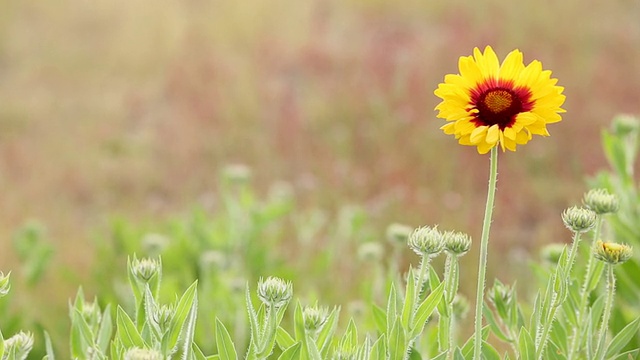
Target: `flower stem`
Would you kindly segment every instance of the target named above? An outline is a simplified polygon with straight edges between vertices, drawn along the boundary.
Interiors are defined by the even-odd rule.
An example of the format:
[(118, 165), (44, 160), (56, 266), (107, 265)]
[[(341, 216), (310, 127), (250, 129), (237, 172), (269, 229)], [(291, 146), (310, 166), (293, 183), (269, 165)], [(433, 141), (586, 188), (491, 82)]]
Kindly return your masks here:
[(474, 360), (481, 360), (482, 342), (482, 322), (484, 299), (485, 281), (488, 247), (489, 233), (493, 209), (497, 179), (497, 162), (498, 146), (491, 148), (490, 173), (488, 190), (481, 241), (478, 270), (478, 276), (476, 300), (475, 322), (474, 345)]
[[(592, 280), (595, 265), (593, 256), (589, 256), (586, 273), (583, 285), (581, 289), (579, 307), (577, 310), (577, 326), (574, 327), (573, 334), (570, 345), (567, 358), (569, 360), (575, 359), (579, 352), (582, 341), (582, 336), (580, 331), (583, 327), (583, 324), (586, 319), (589, 294), (591, 290), (588, 288)], [(593, 238), (592, 245), (599, 238), (603, 220), (602, 216), (599, 214), (593, 234)]]
[(594, 357), (595, 360), (603, 360), (605, 356), (605, 344), (607, 335), (608, 325), (609, 320), (612, 308), (614, 298), (615, 286), (615, 276), (613, 270), (613, 265), (609, 263), (606, 264), (607, 270), (607, 297), (600, 330), (600, 338), (596, 349), (596, 353)]

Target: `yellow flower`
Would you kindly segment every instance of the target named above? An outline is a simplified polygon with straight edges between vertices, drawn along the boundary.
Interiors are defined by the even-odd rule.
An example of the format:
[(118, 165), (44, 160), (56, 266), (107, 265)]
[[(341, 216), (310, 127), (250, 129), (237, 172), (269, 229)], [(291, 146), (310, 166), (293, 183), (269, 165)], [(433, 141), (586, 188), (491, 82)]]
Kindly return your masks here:
[(546, 125), (561, 121), (560, 113), (566, 112), (560, 107), (564, 102), (563, 87), (556, 86), (557, 79), (551, 79), (551, 71), (542, 69), (541, 63), (536, 60), (525, 66), (522, 53), (518, 50), (511, 51), (501, 64), (492, 48), (488, 45), (483, 53), (475, 47), (473, 56), (460, 57), (459, 62), (459, 74), (448, 74), (434, 93), (443, 100), (435, 109), (439, 111), (437, 116), (449, 122), (440, 128), (447, 134), (454, 135), (461, 145), (477, 146), (478, 153), (484, 154), (499, 144), (503, 151), (507, 150), (516, 151), (516, 145), (526, 144), (534, 135), (549, 136)]

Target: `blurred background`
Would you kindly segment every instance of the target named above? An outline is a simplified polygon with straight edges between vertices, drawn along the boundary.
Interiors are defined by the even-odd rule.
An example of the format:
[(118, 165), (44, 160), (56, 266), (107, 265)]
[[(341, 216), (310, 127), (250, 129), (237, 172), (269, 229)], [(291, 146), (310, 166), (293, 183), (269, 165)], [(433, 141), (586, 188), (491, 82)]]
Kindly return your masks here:
[[(132, 0), (60, 1), (7, 0), (0, 3), (0, 267), (20, 279), (19, 254), (11, 240), (27, 224), (38, 221), (51, 245), (51, 265), (40, 288), (64, 308), (80, 283), (91, 294), (90, 270), (97, 259), (96, 245), (108, 238), (115, 217), (155, 229), (153, 224), (190, 213), (194, 208), (215, 212), (219, 202), (219, 175), (231, 165), (240, 164), (251, 170), (251, 185), (257, 194), (268, 194), (275, 185), (292, 193), (296, 211), (318, 210), (328, 215), (328, 226), (347, 209), (358, 209), (368, 221), (368, 236), (384, 239), (386, 226), (395, 222), (414, 226), (440, 224), (440, 228), (466, 231), (479, 241), (488, 177), (488, 158), (442, 134), (433, 109), (439, 101), (432, 93), (446, 73), (457, 73), (457, 59), (478, 47), (492, 45), (501, 58), (516, 47), (524, 53), (526, 63), (538, 58), (566, 90), (564, 121), (550, 126), (551, 138), (537, 138), (514, 153), (500, 153), (498, 191), (492, 231), (489, 280), (498, 271), (508, 282), (529, 274), (524, 264), (543, 244), (571, 240), (560, 219), (561, 210), (579, 202), (587, 187), (584, 179), (606, 166), (599, 134), (616, 113), (640, 113), (640, 2), (628, 0), (590, 3), (587, 7), (583, 1), (519, 1), (251, 0)], [(461, 270), (473, 284), (477, 251), (475, 247)], [(295, 258), (293, 233), (284, 232), (279, 250)], [(356, 255), (348, 252), (339, 255), (347, 259)]]

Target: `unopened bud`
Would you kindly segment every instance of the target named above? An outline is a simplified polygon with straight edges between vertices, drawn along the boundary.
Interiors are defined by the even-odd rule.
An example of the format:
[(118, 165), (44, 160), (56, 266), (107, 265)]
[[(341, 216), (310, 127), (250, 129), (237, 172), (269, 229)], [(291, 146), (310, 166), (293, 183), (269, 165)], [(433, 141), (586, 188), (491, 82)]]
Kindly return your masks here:
[(443, 250), (444, 244), (442, 234), (434, 227), (423, 226), (415, 229), (410, 235), (408, 240), (408, 244), (411, 249), (419, 255), (423, 257), (425, 256), (432, 257), (437, 255)]
[(628, 261), (632, 256), (632, 248), (625, 244), (621, 244), (610, 242), (604, 242), (599, 240), (594, 244), (593, 253), (594, 257), (599, 260), (606, 262), (613, 265), (622, 263)]
[(560, 243), (553, 243), (545, 246), (540, 250), (540, 255), (542, 259), (552, 264), (556, 264), (558, 263), (562, 253), (565, 248), (565, 245)]
[(34, 342), (33, 335), (29, 332), (24, 332), (22, 331), (9, 338), (4, 341), (5, 354), (15, 353), (15, 359), (26, 359), (26, 358), (33, 347)]
[(143, 282), (148, 283), (153, 278), (159, 275), (161, 271), (161, 264), (160, 260), (156, 259), (152, 259), (148, 258), (138, 259), (134, 257), (133, 261), (131, 263), (131, 269), (132, 275)]
[(363, 261), (370, 261), (374, 262), (379, 260), (382, 258), (384, 250), (381, 244), (376, 242), (367, 242), (360, 245), (358, 249), (358, 258)]
[(324, 325), (327, 319), (328, 315), (328, 309), (325, 307), (311, 306), (303, 308), (303, 316), (305, 329), (311, 332), (315, 332), (320, 330)]
[(470, 235), (460, 232), (448, 231), (443, 234), (444, 247), (446, 251), (456, 256), (461, 256), (465, 254), (470, 250), (472, 241)]
[(276, 277), (268, 277), (266, 280), (260, 279), (258, 285), (258, 296), (263, 303), (268, 306), (272, 306), (276, 308), (279, 308), (287, 304), (291, 300), (293, 292), (292, 283), (288, 282)]
[(619, 201), (617, 196), (608, 192), (608, 190), (601, 188), (597, 189), (593, 189), (589, 191), (584, 195), (583, 202), (587, 207), (595, 212), (599, 215), (610, 213), (614, 213), (618, 211), (619, 207)]
[(583, 233), (588, 231), (594, 227), (597, 219), (597, 214), (592, 210), (587, 208), (577, 207), (574, 206), (565, 210), (562, 214), (562, 219), (566, 227), (570, 230), (575, 233)]
[(399, 244), (406, 245), (409, 235), (413, 232), (413, 228), (409, 226), (397, 223), (393, 223), (387, 227), (386, 234), (387, 240), (394, 244)]

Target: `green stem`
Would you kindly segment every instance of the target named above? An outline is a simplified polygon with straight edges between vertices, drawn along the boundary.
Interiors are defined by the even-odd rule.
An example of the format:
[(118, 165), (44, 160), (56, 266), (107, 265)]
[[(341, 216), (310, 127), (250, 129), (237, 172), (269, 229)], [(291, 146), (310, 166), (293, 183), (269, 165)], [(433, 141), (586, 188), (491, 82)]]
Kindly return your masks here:
[[(574, 327), (571, 342), (568, 353), (567, 359), (570, 360), (575, 359), (579, 352), (580, 345), (582, 342), (582, 337), (580, 331), (583, 327), (587, 310), (588, 300), (590, 291), (589, 286), (594, 270), (594, 257), (590, 254), (588, 257), (587, 269), (583, 285), (581, 289), (579, 306), (577, 314), (577, 326)], [(592, 245), (599, 238), (603, 220), (603, 216), (599, 214), (593, 234), (593, 238)]]
[[(536, 359), (542, 359), (550, 331), (552, 327), (558, 307), (562, 304), (563, 299), (558, 300), (558, 294), (554, 292), (548, 305), (551, 306), (547, 315), (543, 329), (536, 348)], [(566, 277), (559, 281), (565, 281), (565, 286), (569, 287), (570, 281), (570, 275), (577, 251), (577, 246), (580, 240), (580, 232), (574, 233), (572, 246), (566, 262), (567, 263), (559, 262), (557, 266), (561, 267), (562, 271), (559, 273)], [(558, 272), (557, 270), (550, 280), (553, 285), (557, 280)], [(553, 287), (548, 288), (552, 289)]]
[(475, 322), (474, 345), (474, 360), (481, 360), (482, 344), (482, 321), (484, 300), (485, 281), (488, 247), (489, 233), (494, 203), (495, 194), (497, 179), (497, 158), (498, 146), (491, 148), (490, 173), (487, 200), (486, 204), (481, 241), (478, 270), (478, 276), (476, 300)]
[(612, 264), (607, 264), (607, 292), (608, 292), (600, 330), (600, 338), (596, 349), (596, 353), (594, 357), (595, 360), (603, 360), (605, 356), (605, 344), (607, 335), (608, 325), (609, 320), (614, 298), (615, 288), (615, 277)]
[(455, 255), (449, 254), (448, 253), (445, 264), (445, 292), (444, 297), (445, 305), (447, 308), (447, 314), (441, 314), (441, 316), (438, 327), (439, 343), (439, 351), (442, 352), (446, 351), (449, 355), (451, 353), (453, 346), (453, 334), (452, 330), (453, 326), (453, 302), (457, 291), (458, 279), (458, 261)]

